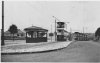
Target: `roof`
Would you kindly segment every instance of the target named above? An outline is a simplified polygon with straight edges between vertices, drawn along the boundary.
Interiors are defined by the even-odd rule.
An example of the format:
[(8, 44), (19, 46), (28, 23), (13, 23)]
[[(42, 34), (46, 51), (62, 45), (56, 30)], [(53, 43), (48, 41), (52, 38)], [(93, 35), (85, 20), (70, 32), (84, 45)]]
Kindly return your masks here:
[(49, 30), (39, 27), (35, 26), (32, 26), (27, 28), (23, 29), (26, 31), (47, 31)]
[(21, 29), (18, 29), (18, 33), (24, 33), (26, 32), (19, 30)]
[(8, 31), (6, 31), (3, 33), (10, 34), (10, 32)]

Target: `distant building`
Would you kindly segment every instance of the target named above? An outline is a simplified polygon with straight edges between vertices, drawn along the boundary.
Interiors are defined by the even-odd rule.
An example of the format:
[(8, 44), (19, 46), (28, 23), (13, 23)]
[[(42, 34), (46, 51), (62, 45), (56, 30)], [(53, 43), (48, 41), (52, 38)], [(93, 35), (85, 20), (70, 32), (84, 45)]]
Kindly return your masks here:
[[(16, 38), (25, 38), (25, 32), (19, 29), (18, 28), (18, 33), (15, 33), (14, 36)], [(8, 31), (5, 31), (4, 34), (5, 39), (9, 39), (7, 40), (12, 39), (13, 35)]]
[(7, 32), (4, 32), (4, 36), (12, 36), (10, 32), (9, 31), (5, 31)]
[(74, 33), (73, 34), (73, 39), (80, 41), (85, 41), (89, 40), (89, 36), (85, 33), (82, 33), (76, 32)]
[(88, 35), (89, 40), (94, 40), (95, 38), (95, 33), (86, 33), (84, 34)]
[(20, 37), (25, 37), (26, 36), (25, 31), (21, 31), (19, 28), (18, 31), (17, 36)]

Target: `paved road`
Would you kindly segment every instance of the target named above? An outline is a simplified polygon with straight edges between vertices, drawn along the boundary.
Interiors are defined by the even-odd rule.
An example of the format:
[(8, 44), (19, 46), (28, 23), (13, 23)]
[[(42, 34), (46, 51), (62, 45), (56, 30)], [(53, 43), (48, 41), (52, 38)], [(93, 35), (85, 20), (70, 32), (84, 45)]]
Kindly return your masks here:
[(100, 43), (96, 43), (91, 41), (79, 41), (81, 42), (76, 42), (70, 45), (66, 48), (61, 50), (49, 52), (41, 53), (37, 53), (25, 54), (21, 54), (7, 55), (1, 55), (1, 61), (6, 62), (65, 62), (72, 61), (85, 62), (83, 61), (88, 62), (100, 62)]

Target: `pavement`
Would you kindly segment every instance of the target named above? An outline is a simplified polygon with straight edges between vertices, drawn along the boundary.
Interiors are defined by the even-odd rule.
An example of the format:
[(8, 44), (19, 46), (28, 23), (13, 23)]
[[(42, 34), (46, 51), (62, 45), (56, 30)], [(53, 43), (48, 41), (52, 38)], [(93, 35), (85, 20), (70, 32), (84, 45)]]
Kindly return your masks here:
[(71, 41), (66, 41), (64, 42), (48, 42), (34, 43), (29, 43), (19, 44), (7, 45), (1, 46), (1, 54), (6, 54), (19, 53), (26, 53), (39, 52), (50, 51), (54, 50), (58, 50), (66, 47), (71, 43), (73, 42)]

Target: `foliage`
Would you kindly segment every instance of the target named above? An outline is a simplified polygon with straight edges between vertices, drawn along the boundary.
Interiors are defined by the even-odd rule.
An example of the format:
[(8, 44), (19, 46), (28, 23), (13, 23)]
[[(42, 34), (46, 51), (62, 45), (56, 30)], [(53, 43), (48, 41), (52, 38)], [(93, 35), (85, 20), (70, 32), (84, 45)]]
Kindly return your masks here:
[(96, 30), (95, 35), (96, 36), (100, 36), (100, 27)]
[(96, 30), (95, 34), (96, 40), (99, 40), (100, 38), (100, 27)]
[(9, 27), (8, 31), (12, 34), (13, 34), (13, 41), (14, 39), (14, 34), (18, 32), (17, 26), (13, 24)]
[(18, 32), (18, 30), (16, 25), (12, 24), (9, 28), (8, 31), (12, 34), (14, 34)]

